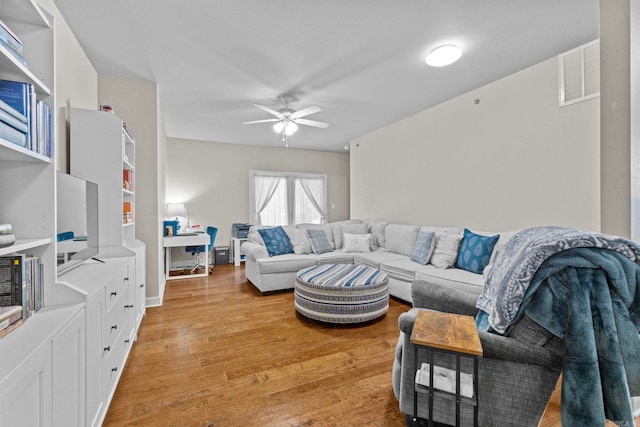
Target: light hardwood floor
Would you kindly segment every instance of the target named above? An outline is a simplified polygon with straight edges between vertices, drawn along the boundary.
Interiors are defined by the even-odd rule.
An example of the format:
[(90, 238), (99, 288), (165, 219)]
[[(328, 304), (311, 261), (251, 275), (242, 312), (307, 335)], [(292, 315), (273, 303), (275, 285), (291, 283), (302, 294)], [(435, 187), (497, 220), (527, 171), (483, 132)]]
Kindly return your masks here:
[(391, 376), (395, 345), (398, 337), (397, 316), (410, 309), (409, 305), (391, 299), (389, 312), (381, 319), (359, 327), (336, 327), (307, 320), (296, 314), (293, 304), (293, 292), (286, 292), (263, 296), (245, 279), (243, 267), (217, 266), (209, 278), (168, 281), (162, 306), (148, 309), (105, 420), (105, 426), (272, 426), (404, 426), (404, 420), (392, 391)]
[[(104, 426), (189, 426), (200, 427), (253, 426), (287, 426), (296, 427), (365, 426), (404, 427), (404, 420), (392, 391), (391, 372), (398, 332), (397, 319), (400, 314), (410, 309), (410, 305), (391, 299), (389, 312), (382, 319), (358, 327), (337, 327), (306, 320), (295, 313), (292, 291), (263, 296), (244, 278), (244, 267), (218, 266), (208, 278), (168, 281), (162, 306), (148, 309), (105, 420)], [(558, 393), (552, 399), (541, 427), (560, 427)]]

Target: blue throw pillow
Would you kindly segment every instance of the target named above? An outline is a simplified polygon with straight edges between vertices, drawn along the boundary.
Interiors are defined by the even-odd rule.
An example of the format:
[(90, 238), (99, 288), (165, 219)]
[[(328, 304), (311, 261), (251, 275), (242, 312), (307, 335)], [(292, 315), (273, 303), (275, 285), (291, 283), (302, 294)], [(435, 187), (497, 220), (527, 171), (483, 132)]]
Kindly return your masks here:
[(333, 251), (333, 248), (331, 244), (328, 240), (326, 233), (322, 230), (316, 229), (307, 229), (307, 234), (308, 234), (312, 249), (315, 254), (319, 254)]
[(257, 229), (262, 237), (270, 257), (283, 254), (294, 253), (293, 247), (287, 234), (281, 226), (271, 228)]
[(490, 261), (492, 252), (499, 238), (499, 234), (492, 236), (485, 236), (474, 233), (465, 228), (455, 267), (466, 270), (474, 273), (481, 274)]
[(410, 257), (411, 260), (418, 263), (425, 266), (430, 259), (435, 247), (435, 232), (420, 231), (417, 237), (416, 242)]

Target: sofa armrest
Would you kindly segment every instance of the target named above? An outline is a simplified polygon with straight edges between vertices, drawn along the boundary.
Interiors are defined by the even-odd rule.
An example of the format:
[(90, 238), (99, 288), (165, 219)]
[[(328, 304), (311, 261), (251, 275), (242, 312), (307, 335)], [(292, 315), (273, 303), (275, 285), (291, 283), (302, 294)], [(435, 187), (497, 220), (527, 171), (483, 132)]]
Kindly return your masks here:
[(241, 253), (245, 254), (250, 260), (254, 261), (260, 258), (265, 258), (269, 257), (267, 249), (263, 246), (253, 242), (246, 241), (242, 243), (241, 248)]
[(427, 282), (423, 280), (416, 280), (412, 282), (411, 289), (412, 299), (414, 307), (422, 308), (451, 313), (475, 316), (479, 310), (476, 307), (476, 302), (478, 295), (440, 285)]
[(523, 316), (513, 327), (508, 336), (504, 336), (488, 332), (478, 331), (483, 349), (483, 357), (545, 366), (559, 371), (562, 369), (564, 356), (564, 342), (539, 325), (527, 316)]

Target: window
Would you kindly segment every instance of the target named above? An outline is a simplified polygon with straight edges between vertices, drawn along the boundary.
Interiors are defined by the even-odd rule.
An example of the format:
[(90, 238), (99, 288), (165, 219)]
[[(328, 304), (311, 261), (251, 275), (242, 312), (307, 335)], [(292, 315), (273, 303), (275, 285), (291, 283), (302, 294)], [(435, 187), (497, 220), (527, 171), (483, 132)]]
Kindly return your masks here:
[(565, 106), (589, 99), (599, 96), (600, 92), (599, 67), (600, 67), (599, 48), (599, 39), (560, 55), (560, 106)]
[(249, 216), (252, 224), (261, 225), (290, 225), (302, 223), (326, 223), (326, 185), (327, 179), (326, 175), (304, 174), (280, 172), (250, 171), (250, 198), (249, 203), (250, 209)]

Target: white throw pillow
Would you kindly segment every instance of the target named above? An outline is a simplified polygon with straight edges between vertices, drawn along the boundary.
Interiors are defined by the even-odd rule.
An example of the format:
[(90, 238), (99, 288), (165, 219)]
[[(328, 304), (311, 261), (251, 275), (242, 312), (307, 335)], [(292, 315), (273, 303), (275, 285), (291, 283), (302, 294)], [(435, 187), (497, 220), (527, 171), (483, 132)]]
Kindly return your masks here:
[(346, 252), (370, 252), (370, 242), (371, 234), (354, 234), (344, 233), (343, 238), (343, 242), (344, 246), (343, 251)]
[(444, 269), (449, 268), (454, 265), (458, 254), (459, 246), (462, 240), (463, 235), (449, 233), (443, 232), (445, 233), (436, 233), (436, 242), (434, 251), (429, 262), (438, 268)]

